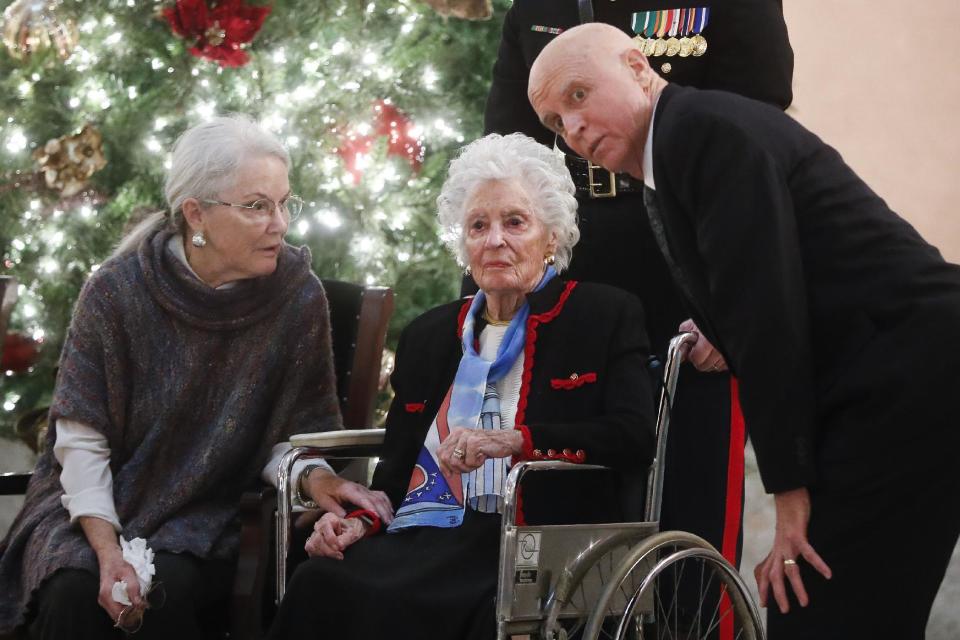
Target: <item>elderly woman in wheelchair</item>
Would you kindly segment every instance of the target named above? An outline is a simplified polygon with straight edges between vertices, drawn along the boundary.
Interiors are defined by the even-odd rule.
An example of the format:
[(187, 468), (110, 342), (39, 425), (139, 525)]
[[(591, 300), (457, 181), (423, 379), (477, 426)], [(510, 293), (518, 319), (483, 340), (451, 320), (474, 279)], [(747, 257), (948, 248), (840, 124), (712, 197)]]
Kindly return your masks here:
[[(392, 381), (395, 397), (389, 412), (383, 449), (371, 487), (386, 492), (397, 512), (389, 523), (362, 509), (343, 517), (328, 512), (317, 522), (305, 548), (312, 557), (296, 569), (271, 630), (272, 638), (491, 638), (495, 632), (494, 607), (505, 479), (511, 466), (528, 459), (597, 463), (628, 472), (646, 468), (652, 458), (654, 441), (652, 393), (646, 367), (648, 346), (641, 307), (635, 298), (611, 287), (564, 281), (560, 276), (578, 239), (574, 187), (563, 161), (550, 150), (521, 134), (491, 135), (469, 144), (452, 164), (438, 201), (440, 222), (450, 247), (481, 288), (475, 297), (429, 310), (409, 325), (400, 338)], [(524, 487), (522, 517), (528, 522), (621, 520), (621, 475), (615, 474), (569, 474), (531, 479)]]

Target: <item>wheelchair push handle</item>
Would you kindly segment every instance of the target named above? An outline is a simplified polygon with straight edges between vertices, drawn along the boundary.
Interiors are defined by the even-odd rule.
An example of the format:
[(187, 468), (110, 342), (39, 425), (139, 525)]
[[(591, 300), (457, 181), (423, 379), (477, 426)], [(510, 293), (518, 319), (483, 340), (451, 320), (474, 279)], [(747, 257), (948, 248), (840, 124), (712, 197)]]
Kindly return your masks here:
[(693, 332), (685, 332), (673, 337), (669, 343), (664, 368), (662, 386), (659, 400), (656, 427), (656, 445), (655, 456), (648, 475), (645, 521), (659, 521), (661, 513), (665, 459), (665, 454), (673, 404), (681, 364), (686, 360), (692, 347), (699, 337)]

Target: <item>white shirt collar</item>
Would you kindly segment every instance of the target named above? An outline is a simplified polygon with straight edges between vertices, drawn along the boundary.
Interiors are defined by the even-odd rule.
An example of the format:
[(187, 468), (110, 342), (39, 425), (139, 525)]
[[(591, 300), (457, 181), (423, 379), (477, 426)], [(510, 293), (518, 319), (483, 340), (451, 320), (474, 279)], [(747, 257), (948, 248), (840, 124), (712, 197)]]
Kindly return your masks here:
[(644, 147), (642, 165), (644, 184), (652, 190), (656, 190), (653, 169), (653, 161), (652, 157), (653, 143), (654, 122), (657, 105), (661, 94), (658, 93), (652, 104), (650, 120), (648, 132)]

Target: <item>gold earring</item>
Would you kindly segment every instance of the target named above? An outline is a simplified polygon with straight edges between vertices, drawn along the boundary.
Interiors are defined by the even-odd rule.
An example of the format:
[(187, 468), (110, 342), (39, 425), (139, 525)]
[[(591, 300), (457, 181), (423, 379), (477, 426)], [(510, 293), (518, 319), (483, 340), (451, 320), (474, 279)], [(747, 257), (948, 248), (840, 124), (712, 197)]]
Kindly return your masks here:
[(554, 254), (548, 254), (544, 259), (544, 264), (548, 266), (550, 266), (554, 265), (556, 261), (555, 256)]

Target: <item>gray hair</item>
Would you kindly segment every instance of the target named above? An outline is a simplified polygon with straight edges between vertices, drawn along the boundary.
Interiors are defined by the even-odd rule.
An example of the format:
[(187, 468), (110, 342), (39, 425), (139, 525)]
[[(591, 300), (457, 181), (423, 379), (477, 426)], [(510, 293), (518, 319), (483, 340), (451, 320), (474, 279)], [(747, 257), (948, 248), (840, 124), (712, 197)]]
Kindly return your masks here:
[(134, 251), (152, 231), (165, 225), (183, 235), (187, 230), (182, 211), (183, 202), (188, 198), (215, 199), (219, 192), (229, 187), (241, 163), (249, 157), (272, 156), (279, 158), (289, 170), (291, 162), (289, 154), (277, 138), (259, 125), (249, 116), (242, 114), (231, 114), (210, 119), (186, 130), (175, 143), (164, 189), (168, 210), (151, 214), (122, 238), (112, 256), (118, 256)]
[(569, 266), (573, 247), (581, 237), (577, 224), (577, 202), (574, 196), (575, 187), (561, 155), (526, 135), (515, 133), (509, 135), (489, 134), (465, 146), (450, 165), (448, 175), (437, 201), (443, 241), (461, 264), (467, 264), (463, 227), (467, 201), (481, 183), (491, 180), (518, 179), (531, 198), (535, 213), (548, 230), (555, 233), (557, 241), (555, 270), (559, 273)]

